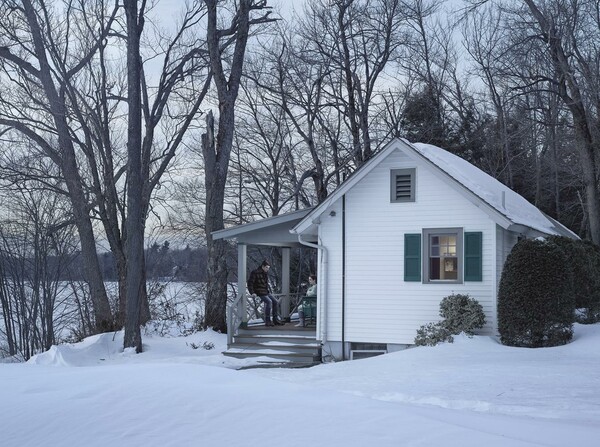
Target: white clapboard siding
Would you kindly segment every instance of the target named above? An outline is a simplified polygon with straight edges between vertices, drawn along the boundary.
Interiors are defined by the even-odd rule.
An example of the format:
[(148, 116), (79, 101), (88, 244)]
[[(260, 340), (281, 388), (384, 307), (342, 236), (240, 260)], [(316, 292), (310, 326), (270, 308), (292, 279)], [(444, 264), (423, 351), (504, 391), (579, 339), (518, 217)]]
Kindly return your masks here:
[[(317, 334), (322, 334), (324, 330), (326, 339), (340, 340), (341, 336), (342, 320), (341, 322), (342, 270), (342, 219), (336, 216), (341, 216), (341, 201), (338, 201), (329, 209), (323, 215), (319, 229), (319, 233), (320, 243), (327, 246), (327, 266), (325, 274), (326, 278), (319, 277), (318, 282), (325, 282), (325, 292), (326, 318), (324, 321), (319, 314), (317, 319), (318, 325), (317, 330)], [(335, 212), (335, 216), (329, 216), (330, 211)], [(325, 324), (325, 328), (320, 327)]]
[[(442, 298), (453, 293), (467, 293), (478, 300), (484, 308), (488, 322), (481, 333), (492, 333), (495, 325), (496, 291), (497, 278), (496, 265), (498, 261), (495, 252), (497, 242), (496, 225), (486, 214), (440, 177), (438, 172), (422, 162), (416, 162), (400, 152), (394, 151), (349, 191), (346, 196), (346, 229), (345, 342), (360, 342), (412, 344), (418, 327), (428, 322), (439, 320), (439, 304)], [(404, 282), (404, 233), (421, 233), (423, 228), (449, 228), (461, 227), (466, 232), (479, 231), (483, 233), (483, 281), (458, 284), (423, 284), (419, 282)], [(327, 340), (341, 342), (342, 314), (341, 199), (330, 209), (336, 211), (335, 216), (329, 216), (330, 210), (322, 214), (320, 229), (321, 242), (328, 247), (327, 322)], [(390, 203), (390, 170), (416, 167), (416, 202)]]

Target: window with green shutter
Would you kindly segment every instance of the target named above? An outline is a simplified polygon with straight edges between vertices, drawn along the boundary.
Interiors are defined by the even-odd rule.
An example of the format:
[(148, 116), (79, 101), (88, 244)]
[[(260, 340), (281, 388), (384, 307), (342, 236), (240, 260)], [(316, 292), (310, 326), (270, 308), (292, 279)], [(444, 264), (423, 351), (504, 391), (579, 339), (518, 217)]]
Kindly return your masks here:
[(462, 256), (463, 250), (463, 232), (462, 228), (432, 228), (428, 229), (423, 229), (423, 260), (422, 265), (423, 271), (424, 283), (455, 283), (459, 284), (463, 282), (463, 260)]
[(482, 281), (482, 232), (464, 232), (464, 281)]
[(404, 241), (405, 242), (404, 249), (404, 281), (421, 281), (421, 234), (405, 234)]

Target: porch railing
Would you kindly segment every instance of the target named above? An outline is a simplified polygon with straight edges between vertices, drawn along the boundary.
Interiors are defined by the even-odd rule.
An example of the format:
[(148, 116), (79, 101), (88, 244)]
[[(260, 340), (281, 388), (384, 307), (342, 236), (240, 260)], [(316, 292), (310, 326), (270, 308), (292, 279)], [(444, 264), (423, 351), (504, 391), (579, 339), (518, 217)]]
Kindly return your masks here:
[[(245, 292), (236, 297), (233, 302), (229, 305), (227, 313), (227, 340), (228, 348), (232, 345), (234, 337), (239, 334), (239, 330), (244, 321), (250, 321), (256, 319), (262, 319), (262, 305), (261, 301), (258, 297), (250, 303), (248, 299), (248, 294)], [(288, 294), (272, 294), (281, 301), (282, 297), (289, 296), (290, 300), (289, 312), (287, 316), (288, 320), (296, 311), (303, 295), (299, 293), (292, 293)], [(246, 306), (244, 306), (244, 300), (246, 300)], [(244, 316), (244, 307), (246, 310)]]
[(229, 349), (233, 342), (233, 338), (238, 334), (240, 327), (243, 321), (243, 298), (244, 300), (247, 293), (243, 292), (236, 297), (233, 302), (229, 305), (227, 313), (227, 345)]

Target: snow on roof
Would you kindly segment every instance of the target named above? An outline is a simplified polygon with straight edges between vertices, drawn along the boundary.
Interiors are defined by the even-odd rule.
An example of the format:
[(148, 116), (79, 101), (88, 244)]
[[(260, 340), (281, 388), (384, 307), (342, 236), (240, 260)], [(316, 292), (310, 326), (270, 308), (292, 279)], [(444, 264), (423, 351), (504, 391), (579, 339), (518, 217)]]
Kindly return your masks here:
[[(529, 228), (543, 234), (560, 235), (577, 239), (577, 235), (557, 221), (546, 215), (523, 197), (467, 161), (443, 149), (432, 145), (421, 143), (411, 143), (404, 139), (394, 139), (381, 151), (356, 171), (323, 202), (306, 215), (290, 232), (297, 233), (302, 233), (314, 226), (314, 218), (326, 211), (331, 204), (352, 188), (386, 157), (394, 150), (400, 150), (413, 157), (420, 157), (439, 169), (476, 198), (483, 201), (492, 217), (505, 228), (511, 224)], [(506, 221), (501, 224), (498, 218)]]
[(535, 206), (505, 185), (467, 161), (441, 148), (428, 144), (407, 142), (418, 152), (465, 187), (515, 224), (522, 225), (549, 234), (561, 234), (565, 233), (557, 227), (557, 223), (548, 217)]

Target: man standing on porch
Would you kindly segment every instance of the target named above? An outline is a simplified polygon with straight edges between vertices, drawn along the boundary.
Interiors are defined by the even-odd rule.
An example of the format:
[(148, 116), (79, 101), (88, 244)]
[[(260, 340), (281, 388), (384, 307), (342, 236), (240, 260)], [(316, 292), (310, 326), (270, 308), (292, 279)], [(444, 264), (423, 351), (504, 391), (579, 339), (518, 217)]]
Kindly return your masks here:
[[(247, 288), (251, 295), (260, 297), (265, 306), (265, 316), (264, 320), (266, 326), (283, 325), (285, 324), (277, 319), (277, 312), (278, 300), (273, 296), (271, 294), (268, 278), (268, 272), (270, 268), (270, 263), (266, 260), (264, 260), (259, 267), (252, 271), (247, 282)], [(271, 313), (272, 315), (272, 322), (271, 319)]]

